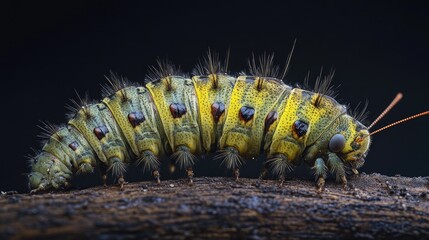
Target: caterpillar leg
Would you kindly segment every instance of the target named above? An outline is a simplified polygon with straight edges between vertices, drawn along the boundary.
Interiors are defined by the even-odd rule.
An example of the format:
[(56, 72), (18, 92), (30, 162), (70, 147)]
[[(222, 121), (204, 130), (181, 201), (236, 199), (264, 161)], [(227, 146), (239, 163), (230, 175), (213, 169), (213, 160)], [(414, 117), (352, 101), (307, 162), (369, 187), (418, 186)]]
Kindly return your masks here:
[(266, 176), (268, 173), (268, 167), (265, 163), (258, 178), (258, 180), (263, 180)]
[(103, 185), (103, 187), (107, 188), (107, 174), (105, 173), (103, 173), (101, 177), (102, 177)]
[(319, 193), (323, 191), (323, 186), (324, 188), (325, 181), (327, 174), (328, 169), (324, 162), (325, 161), (321, 158), (317, 158), (315, 161), (314, 165), (312, 168), (314, 172), (314, 174), (317, 180), (316, 184), (317, 190)]
[(125, 176), (121, 175), (118, 180), (118, 183), (120, 187), (120, 190), (123, 191), (124, 187), (125, 179), (124, 181), (124, 177)]
[(100, 171), (103, 184), (103, 187), (107, 188), (107, 176), (108, 168), (104, 163), (100, 163), (99, 166)]
[(237, 183), (239, 180), (240, 173), (239, 168), (234, 168), (233, 171), (234, 178)]
[(225, 149), (218, 151), (220, 153), (214, 158), (217, 159), (222, 159), (222, 163), (220, 164), (224, 164), (227, 168), (228, 169), (232, 169), (235, 180), (238, 181), (239, 179), (239, 169), (244, 163), (244, 159), (239, 155), (239, 151), (236, 148), (232, 147), (226, 147)]
[(342, 161), (335, 153), (329, 153), (328, 158), (328, 165), (330, 169), (331, 173), (335, 174), (336, 178), (337, 181), (341, 181), (343, 186), (343, 189), (347, 189), (347, 181), (346, 174), (343, 162)]
[(143, 164), (143, 171), (145, 172), (146, 170), (151, 171), (153, 176), (158, 184), (160, 184), (160, 178), (159, 167), (160, 163), (158, 159), (152, 151), (148, 150), (141, 152), (141, 155), (137, 161), (137, 165)]
[(186, 169), (186, 172), (189, 184), (193, 185), (193, 179), (194, 173), (192, 169), (192, 167), (195, 163), (196, 157), (191, 153), (189, 148), (183, 145), (180, 146), (176, 148), (176, 152), (172, 155), (172, 158), (176, 160), (176, 164), (178, 164), (182, 169)]
[(325, 183), (325, 178), (321, 176), (319, 176), (316, 183), (317, 191), (319, 193), (321, 193), (323, 191)]
[(282, 187), (285, 181), (285, 174), (281, 174), (279, 177), (279, 187)]
[(156, 169), (152, 171), (152, 174), (155, 179), (157, 183), (158, 184), (160, 184), (161, 183), (160, 178), (160, 174), (158, 169)]
[(193, 179), (194, 173), (192, 167), (189, 167), (186, 171), (188, 179), (189, 184), (192, 185), (193, 185)]
[(118, 177), (118, 182), (121, 191), (123, 190), (125, 181), (123, 176), (126, 171), (126, 166), (124, 162), (120, 159), (116, 157), (112, 157), (109, 162), (110, 162), (110, 167), (109, 165), (108, 171), (111, 170), (113, 176)]
[(293, 165), (287, 158), (284, 154), (277, 154), (268, 159), (267, 162), (268, 166), (269, 165), (272, 170), (273, 174), (278, 176), (279, 178), (279, 186), (283, 186), (285, 179), (286, 173), (291, 171), (293, 169)]
[(345, 175), (343, 175), (342, 177), (341, 175), (341, 180), (343, 187), (344, 190), (347, 190), (348, 186), (348, 182), (347, 179)]
[(349, 162), (351, 170), (355, 175), (359, 175), (359, 173), (358, 169), (362, 167), (363, 166), (365, 162), (364, 158), (361, 158), (361, 159), (353, 161), (354, 162)]

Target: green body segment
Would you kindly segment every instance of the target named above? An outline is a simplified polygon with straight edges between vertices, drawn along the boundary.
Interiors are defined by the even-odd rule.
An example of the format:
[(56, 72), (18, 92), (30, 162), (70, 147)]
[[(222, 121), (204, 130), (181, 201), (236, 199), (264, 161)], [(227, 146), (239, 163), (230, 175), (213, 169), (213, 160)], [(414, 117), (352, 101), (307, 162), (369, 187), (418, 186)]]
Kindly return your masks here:
[(30, 189), (40, 188), (42, 189), (52, 187), (56, 189), (67, 186), (72, 176), (72, 172), (92, 172), (96, 164), (96, 159), (95, 154), (86, 140), (77, 130), (72, 127), (62, 127), (50, 137), (42, 149), (42, 153), (37, 156), (32, 167), (32, 172), (29, 177)]
[(277, 128), (273, 136), (272, 144), (267, 155), (272, 156), (280, 154), (285, 156), (289, 161), (298, 164), (299, 159), (300, 156), (307, 146), (313, 144), (329, 124), (345, 110), (343, 107), (334, 100), (328, 97), (323, 97), (317, 107), (315, 103), (319, 94), (295, 88), (293, 89), (286, 102), (284, 111), (279, 121)]
[(126, 140), (135, 156), (139, 156), (146, 151), (151, 151), (156, 156), (164, 154), (161, 136), (162, 128), (157, 114), (156, 109), (149, 92), (146, 88), (130, 86), (120, 90), (110, 96), (103, 99), (103, 103), (108, 107), (121, 130)]
[[(63, 164), (70, 170), (77, 168), (76, 155), (72, 149), (67, 145), (73, 144), (69, 139), (71, 138), (71, 134), (67, 128), (63, 126), (60, 130), (53, 134), (46, 144), (43, 146), (42, 151), (52, 154), (54, 156)], [(70, 142), (69, 144), (66, 142)]]
[[(60, 130), (54, 134), (49, 142), (44, 146), (43, 151), (49, 152), (56, 156), (58, 159), (62, 159), (61, 155), (67, 155), (72, 163), (72, 170), (79, 172), (91, 172), (96, 165), (96, 159), (95, 154), (91, 147), (84, 137), (74, 128), (70, 126), (59, 129)], [(67, 157), (63, 156), (65, 159)]]
[(228, 147), (234, 147), (242, 156), (255, 157), (260, 154), (261, 146), (265, 131), (265, 124), (268, 114), (277, 106), (280, 99), (287, 87), (281, 82), (274, 79), (254, 77), (239, 76), (230, 97), (229, 109), (224, 126), (222, 135), (220, 139), (220, 149), (224, 149)]
[(128, 151), (127, 143), (121, 131), (112, 114), (105, 104), (99, 103), (84, 107), (79, 111), (73, 119), (69, 121), (69, 124), (79, 130), (94, 150), (99, 160), (108, 166), (111, 166), (114, 161), (129, 162), (131, 158)]

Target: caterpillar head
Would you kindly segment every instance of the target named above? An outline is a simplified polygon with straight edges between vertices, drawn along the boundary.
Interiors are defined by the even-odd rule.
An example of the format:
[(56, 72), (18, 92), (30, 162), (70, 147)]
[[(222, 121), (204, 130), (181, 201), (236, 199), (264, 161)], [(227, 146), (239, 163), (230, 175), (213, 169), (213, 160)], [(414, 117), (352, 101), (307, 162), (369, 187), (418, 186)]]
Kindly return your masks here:
[(402, 93), (398, 93), (388, 106), (368, 127), (366, 127), (354, 118), (348, 115), (343, 116), (342, 123), (338, 126), (341, 132), (332, 136), (329, 143), (329, 148), (331, 152), (335, 152), (344, 160), (352, 166), (353, 170), (362, 166), (367, 153), (369, 149), (370, 141), (371, 143), (370, 137), (375, 134), (397, 125), (419, 117), (429, 115), (429, 111), (425, 111), (389, 124), (374, 131), (369, 132), (369, 130), (385, 116), (403, 97)]
[(32, 167), (32, 172), (28, 175), (29, 179), (29, 186), (33, 193), (35, 192), (44, 191), (52, 189), (58, 190), (61, 189), (66, 189), (69, 185), (69, 180), (71, 179), (72, 173), (61, 161), (54, 156), (46, 152), (42, 152), (42, 153), (35, 157), (33, 166)]
[(328, 147), (330, 151), (336, 153), (347, 163), (353, 166), (354, 169), (361, 167), (367, 154), (371, 142), (368, 129), (361, 123), (350, 116), (347, 115), (343, 117), (343, 122), (340, 126), (341, 131), (335, 134), (330, 138)]

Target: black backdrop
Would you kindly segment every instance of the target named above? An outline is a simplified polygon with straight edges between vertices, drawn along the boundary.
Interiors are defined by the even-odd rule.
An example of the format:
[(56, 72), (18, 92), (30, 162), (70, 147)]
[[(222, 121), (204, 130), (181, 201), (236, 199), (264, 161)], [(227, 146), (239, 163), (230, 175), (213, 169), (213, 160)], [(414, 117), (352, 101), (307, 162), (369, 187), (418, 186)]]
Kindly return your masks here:
[[(338, 3), (323, 1), (297, 3), (297, 1), (242, 3), (163, 1), (148, 3), (129, 3), (106, 1), (76, 2), (65, 4), (16, 1), (2, 6), (0, 58), (0, 74), (2, 86), (1, 103), (2, 108), (1, 117), (2, 139), (0, 165), (0, 190), (26, 190), (26, 178), (23, 173), (29, 172), (24, 155), (32, 153), (31, 148), (39, 149), (38, 128), (39, 120), (48, 120), (54, 123), (64, 123), (64, 105), (76, 96), (75, 90), (80, 93), (88, 92), (93, 99), (100, 99), (100, 84), (106, 83), (103, 76), (112, 70), (136, 82), (143, 81), (148, 65), (153, 64), (157, 56), (166, 57), (181, 66), (183, 70), (189, 71), (208, 48), (222, 52), (231, 49), (231, 68), (235, 73), (245, 68), (247, 59), (252, 53), (275, 52), (278, 64), (284, 62), (295, 38), (298, 42), (287, 81), (292, 84), (301, 83), (309, 69), (314, 79), (321, 66), (336, 69), (335, 85), (340, 85), (338, 98), (341, 103), (349, 103), (354, 106), (369, 99), (370, 120), (374, 119), (400, 90), (404, 95), (404, 100), (378, 126), (383, 125), (420, 111), (428, 110), (428, 76), (429, 32), (427, 7), (416, 3), (383, 3), (363, 2)], [(428, 139), (429, 118), (425, 117), (394, 128), (375, 136), (365, 167), (364, 172), (377, 172), (390, 175), (397, 174), (412, 176), (429, 175)], [(221, 168), (203, 166), (215, 166), (209, 157), (199, 161), (197, 175), (225, 175)], [(131, 169), (129, 179), (139, 180), (143, 178), (138, 171)], [(87, 176), (80, 179), (85, 183), (91, 182), (100, 183), (98, 178)], [(247, 175), (256, 177), (257, 165), (250, 163), (245, 168), (255, 168)]]

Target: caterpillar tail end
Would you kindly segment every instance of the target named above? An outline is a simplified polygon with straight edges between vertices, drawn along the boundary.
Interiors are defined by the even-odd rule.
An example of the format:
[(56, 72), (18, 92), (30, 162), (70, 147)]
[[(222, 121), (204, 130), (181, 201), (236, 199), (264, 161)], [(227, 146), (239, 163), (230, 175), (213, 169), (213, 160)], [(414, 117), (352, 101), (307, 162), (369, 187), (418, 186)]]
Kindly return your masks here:
[(69, 181), (71, 180), (72, 174), (71, 170), (58, 159), (54, 156), (46, 152), (42, 152), (42, 153), (35, 157), (32, 163), (32, 171), (28, 176), (30, 192), (31, 194), (53, 190), (62, 190), (66, 189), (70, 187)]

